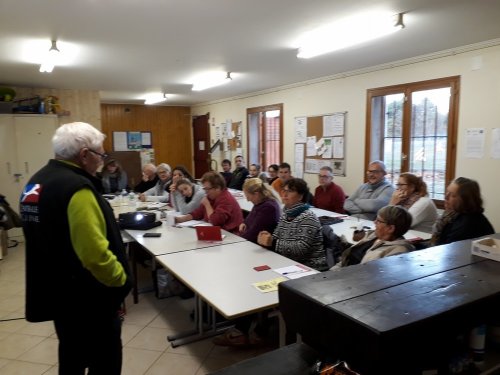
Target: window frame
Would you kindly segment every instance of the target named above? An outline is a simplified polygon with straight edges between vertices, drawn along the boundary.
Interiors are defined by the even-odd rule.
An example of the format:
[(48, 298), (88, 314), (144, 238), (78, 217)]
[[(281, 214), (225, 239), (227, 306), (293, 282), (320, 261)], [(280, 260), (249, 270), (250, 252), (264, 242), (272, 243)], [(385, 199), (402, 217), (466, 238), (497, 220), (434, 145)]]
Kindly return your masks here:
[[(456, 166), (459, 102), (460, 88), (460, 76), (452, 76), (436, 79), (402, 84), (370, 89), (367, 90), (365, 140), (365, 172), (369, 162), (371, 161), (372, 147), (372, 105), (374, 97), (386, 96), (403, 92), (404, 96), (402, 126), (402, 152), (410, 156), (411, 119), (412, 111), (412, 104), (411, 100), (413, 92), (448, 87), (450, 88), (450, 101), (448, 119), (448, 129), (447, 138), (445, 187), (455, 178)], [(401, 161), (401, 172), (407, 172), (410, 164), (407, 158)], [(445, 204), (443, 200), (433, 199), (438, 208), (443, 208)], [(383, 143), (383, 135), (377, 139)]]

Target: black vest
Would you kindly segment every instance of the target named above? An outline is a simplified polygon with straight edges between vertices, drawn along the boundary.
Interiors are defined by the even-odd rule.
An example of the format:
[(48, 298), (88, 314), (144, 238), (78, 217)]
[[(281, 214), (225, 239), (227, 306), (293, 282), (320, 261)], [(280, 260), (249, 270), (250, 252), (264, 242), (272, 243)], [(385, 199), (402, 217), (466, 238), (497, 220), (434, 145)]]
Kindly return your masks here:
[[(56, 160), (50, 160), (48, 164), (35, 174), (27, 184), (21, 197), (20, 210), (23, 222), (23, 229), (26, 241), (26, 320), (33, 322), (52, 320), (58, 317), (69, 316), (76, 311), (87, 314), (115, 314), (131, 288), (130, 273), (120, 232), (111, 207), (98, 191), (99, 181), (81, 169)], [(123, 266), (128, 276), (125, 285), (121, 287), (108, 287), (99, 282), (89, 271), (84, 268), (75, 252), (71, 242), (67, 212), (70, 200), (75, 193), (86, 186), (92, 190), (103, 213), (106, 223), (106, 235), (109, 242), (109, 248)]]

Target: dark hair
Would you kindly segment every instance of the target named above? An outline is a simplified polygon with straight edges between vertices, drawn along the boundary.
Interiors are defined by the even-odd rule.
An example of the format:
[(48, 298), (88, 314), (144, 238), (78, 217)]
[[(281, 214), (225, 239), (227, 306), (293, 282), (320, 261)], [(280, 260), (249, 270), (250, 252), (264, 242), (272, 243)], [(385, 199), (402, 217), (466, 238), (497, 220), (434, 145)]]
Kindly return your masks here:
[(111, 158), (107, 160), (106, 160), (103, 166), (102, 171), (102, 175), (106, 175), (109, 173), (107, 169), (108, 166), (115, 166), (116, 168), (115, 174), (116, 173), (119, 177), (122, 173), (122, 171), (123, 169), (120, 164), (116, 159)]
[(229, 164), (231, 166), (232, 164), (230, 160), (228, 159), (224, 159), (223, 161), (222, 159), (221, 165), (224, 164)]
[(272, 164), (268, 166), (268, 169), (271, 169), (275, 171), (276, 172), (278, 172), (279, 168), (280, 167), (276, 164)]
[(260, 173), (261, 169), (261, 165), (256, 163), (254, 163), (249, 166), (254, 166)]
[(400, 206), (389, 205), (382, 208), (377, 212), (377, 216), (380, 216), (382, 220), (386, 222), (387, 225), (394, 225), (395, 228), (394, 233), (395, 238), (399, 238), (407, 232), (411, 226), (412, 221), (412, 217), (410, 213), (404, 208)]
[(207, 182), (210, 183), (211, 187), (217, 188), (217, 187), (221, 189), (222, 190), (226, 188), (226, 184), (224, 179), (222, 175), (220, 173), (213, 171), (209, 171), (204, 174), (201, 179), (201, 183)]
[(287, 169), (291, 170), (291, 168), (290, 164), (286, 163), (287, 162), (283, 162), (279, 165), (279, 169), (289, 168)]
[(193, 178), (189, 172), (184, 166), (180, 165), (174, 167), (172, 171), (172, 175), (175, 170), (181, 171), (184, 176), (184, 178), (190, 180), (191, 182), (195, 182), (194, 178)]
[[(302, 195), (301, 201), (305, 203), (307, 203), (307, 199), (309, 195), (309, 189), (307, 184), (303, 179), (297, 178), (292, 178), (288, 180), (283, 184), (283, 188), (288, 187), (289, 190), (297, 192), (300, 195)], [(281, 164), (280, 167), (281, 169)]]
[(458, 204), (456, 211), (460, 213), (480, 213), (484, 212), (483, 201), (481, 197), (480, 188), (479, 184), (474, 180), (468, 178), (462, 177), (457, 177), (452, 183), (458, 184), (458, 193), (460, 200)]
[(423, 197), (428, 195), (427, 186), (426, 184), (421, 177), (414, 174), (405, 172), (400, 174), (400, 177), (404, 179), (408, 185), (410, 185), (414, 186), (415, 190), (415, 191), (419, 196)]

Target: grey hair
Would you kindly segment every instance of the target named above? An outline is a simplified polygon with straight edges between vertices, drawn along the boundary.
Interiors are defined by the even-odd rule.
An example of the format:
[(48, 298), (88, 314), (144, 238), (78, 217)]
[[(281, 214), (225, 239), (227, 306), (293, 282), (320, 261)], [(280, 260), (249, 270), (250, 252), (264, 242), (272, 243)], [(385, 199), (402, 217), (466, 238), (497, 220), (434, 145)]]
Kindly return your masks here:
[(380, 165), (378, 166), (383, 170), (384, 174), (388, 173), (386, 171), (386, 167), (384, 162), (380, 160), (374, 160), (369, 163), (369, 165), (374, 164)]
[(404, 208), (400, 206), (389, 205), (380, 209), (376, 214), (389, 225), (395, 225), (394, 237), (398, 238), (405, 234), (411, 226), (412, 222), (412, 217), (410, 213)]
[(156, 173), (156, 169), (157, 169), (155, 165), (151, 163), (148, 163), (146, 164), (142, 167), (143, 171), (146, 170), (150, 170), (154, 173)]
[(84, 148), (97, 149), (101, 147), (106, 136), (90, 124), (82, 122), (74, 122), (72, 123), (64, 124), (57, 129), (52, 139), (53, 149), (56, 156), (67, 160), (71, 160), (78, 156), (80, 150)]
[(159, 172), (160, 169), (169, 172), (167, 173), (171, 173), (171, 168), (169, 164), (165, 163), (161, 163), (156, 167), (156, 171)]

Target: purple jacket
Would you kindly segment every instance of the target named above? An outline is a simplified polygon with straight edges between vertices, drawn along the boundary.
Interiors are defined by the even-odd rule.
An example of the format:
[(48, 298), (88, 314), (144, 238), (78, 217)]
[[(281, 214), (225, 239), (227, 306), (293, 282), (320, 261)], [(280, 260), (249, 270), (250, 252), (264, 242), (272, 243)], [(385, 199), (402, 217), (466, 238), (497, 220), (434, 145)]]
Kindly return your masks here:
[(244, 238), (257, 244), (257, 238), (260, 231), (267, 231), (272, 234), (280, 218), (280, 208), (278, 202), (273, 199), (268, 199), (257, 205), (255, 205), (246, 218), (244, 222), (246, 225), (246, 231), (240, 234)]

